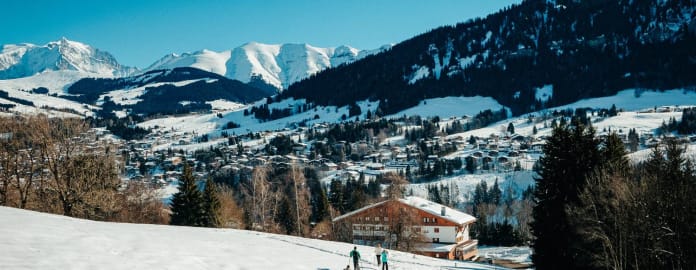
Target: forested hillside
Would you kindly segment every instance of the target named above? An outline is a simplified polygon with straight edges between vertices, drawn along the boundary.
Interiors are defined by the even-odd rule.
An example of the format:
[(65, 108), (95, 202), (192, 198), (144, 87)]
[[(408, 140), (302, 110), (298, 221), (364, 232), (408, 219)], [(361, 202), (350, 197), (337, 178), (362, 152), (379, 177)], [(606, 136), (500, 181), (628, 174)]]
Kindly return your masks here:
[(381, 100), (380, 109), (387, 115), (415, 105), (424, 98), (448, 96), (491, 96), (517, 114), (569, 103), (585, 98), (611, 95), (622, 89), (633, 88), (667, 89), (693, 86), (696, 82), (693, 71), (696, 67), (696, 42), (693, 1), (685, 0), (657, 1), (564, 1), (528, 0), (486, 17), (436, 29), (398, 44), (388, 51), (365, 58), (352, 64), (331, 68), (290, 86), (280, 97), (304, 98), (319, 105), (347, 105), (359, 100)]

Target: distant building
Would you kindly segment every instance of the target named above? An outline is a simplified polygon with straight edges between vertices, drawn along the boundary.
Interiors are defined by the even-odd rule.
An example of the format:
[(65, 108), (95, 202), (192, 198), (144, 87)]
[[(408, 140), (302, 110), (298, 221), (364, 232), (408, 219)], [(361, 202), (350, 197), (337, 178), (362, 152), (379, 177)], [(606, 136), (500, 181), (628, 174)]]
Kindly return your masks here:
[(388, 248), (393, 248), (396, 237), (393, 226), (403, 225), (403, 209), (407, 209), (415, 216), (409, 217), (409, 226), (406, 230), (410, 232), (420, 234), (421, 241), (416, 247), (415, 252), (423, 255), (440, 258), (466, 260), (477, 256), (477, 240), (469, 238), (470, 229), (477, 218), (457, 210), (418, 197), (410, 196), (403, 199), (385, 201), (373, 204), (332, 219), (334, 223), (344, 222), (350, 226), (353, 244), (372, 245), (379, 243)]

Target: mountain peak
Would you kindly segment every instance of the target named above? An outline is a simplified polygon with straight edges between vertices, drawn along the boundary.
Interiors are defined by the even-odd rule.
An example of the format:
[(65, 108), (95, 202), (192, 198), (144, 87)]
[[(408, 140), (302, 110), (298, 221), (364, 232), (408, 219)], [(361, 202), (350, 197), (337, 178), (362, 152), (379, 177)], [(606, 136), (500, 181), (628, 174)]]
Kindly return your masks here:
[(47, 71), (66, 70), (71, 70), (94, 74), (96, 76), (103, 77), (124, 76), (133, 73), (137, 69), (120, 65), (112, 55), (107, 52), (101, 51), (83, 43), (69, 40), (65, 37), (62, 37), (55, 41), (49, 42), (45, 45), (41, 46), (30, 44), (5, 45), (0, 53), (0, 79), (10, 79), (31, 76), (35, 74)]
[(365, 56), (381, 51), (381, 50), (362, 51), (346, 45), (325, 48), (313, 46), (307, 43), (268, 44), (255, 41), (251, 41), (228, 51), (217, 52), (206, 49), (190, 53), (174, 54), (168, 55), (160, 59), (144, 70), (144, 72), (160, 69), (171, 69), (177, 67), (194, 67), (244, 82), (249, 82), (253, 76), (262, 78), (265, 82), (274, 86), (279, 89), (286, 88), (291, 84), (327, 68), (355, 61)]

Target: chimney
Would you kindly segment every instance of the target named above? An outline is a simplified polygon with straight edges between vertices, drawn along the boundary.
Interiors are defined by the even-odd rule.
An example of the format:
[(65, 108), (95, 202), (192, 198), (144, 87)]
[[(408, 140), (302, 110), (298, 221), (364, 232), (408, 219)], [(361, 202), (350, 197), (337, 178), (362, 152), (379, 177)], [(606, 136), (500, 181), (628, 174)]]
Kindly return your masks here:
[(446, 214), (446, 208), (447, 207), (443, 206), (441, 208), (441, 216), (445, 216)]

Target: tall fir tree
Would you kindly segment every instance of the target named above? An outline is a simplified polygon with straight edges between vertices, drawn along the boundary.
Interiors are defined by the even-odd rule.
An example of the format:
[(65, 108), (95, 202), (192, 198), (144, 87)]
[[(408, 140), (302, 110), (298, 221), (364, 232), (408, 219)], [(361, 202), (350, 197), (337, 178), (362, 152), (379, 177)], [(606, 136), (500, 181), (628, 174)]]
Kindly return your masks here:
[(488, 193), (490, 197), (490, 203), (494, 204), (495, 205), (499, 205), (501, 201), (502, 195), (502, 191), (501, 191), (498, 183), (498, 179), (496, 177), (494, 184)]
[(537, 173), (535, 195), (537, 203), (533, 210), (533, 220), (531, 227), (534, 236), (532, 247), (535, 251), (532, 259), (537, 269), (585, 269), (585, 263), (590, 259), (582, 257), (583, 253), (577, 250), (582, 247), (582, 241), (566, 212), (568, 207), (578, 202), (580, 193), (586, 182), (586, 178), (600, 163), (599, 143), (595, 136), (594, 128), (582, 125), (578, 120), (574, 120), (569, 124), (562, 123), (554, 129), (544, 148), (544, 156), (540, 158)]
[(170, 223), (173, 225), (192, 226), (205, 226), (204, 217), (205, 213), (202, 195), (198, 188), (196, 181), (193, 175), (191, 167), (185, 163), (182, 176), (179, 183), (179, 191), (173, 195), (171, 207), (172, 214)]
[(203, 195), (203, 205), (205, 213), (203, 219), (203, 225), (207, 227), (218, 227), (220, 224), (220, 209), (221, 205), (216, 184), (215, 184), (210, 177), (205, 184)]

